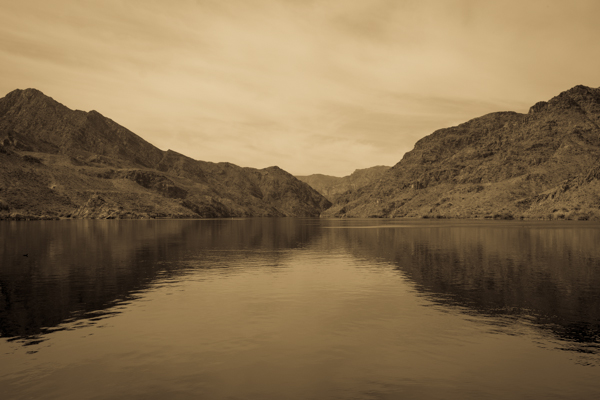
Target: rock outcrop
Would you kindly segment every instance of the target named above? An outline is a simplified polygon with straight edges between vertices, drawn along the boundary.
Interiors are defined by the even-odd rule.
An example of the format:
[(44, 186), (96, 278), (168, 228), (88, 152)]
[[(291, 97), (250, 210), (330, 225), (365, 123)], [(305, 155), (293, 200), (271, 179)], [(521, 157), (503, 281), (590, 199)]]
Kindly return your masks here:
[(13, 91), (0, 100), (0, 219), (71, 218), (179, 218), (261, 216), (319, 216), (331, 203), (308, 185), (277, 167), (262, 169), (244, 168), (228, 163), (213, 163), (195, 160), (170, 150), (162, 151), (127, 129), (97, 112), (73, 111), (35, 89)]
[(451, 128), (441, 129), (418, 141), (413, 150), (405, 154), (402, 160), (384, 174), (378, 181), (338, 197), (333, 207), (324, 213), (329, 216), (366, 217), (529, 218), (548, 218), (595, 219), (600, 217), (598, 193), (598, 173), (600, 154), (600, 89), (577, 86), (545, 102), (540, 102), (531, 107), (528, 114), (509, 112), (492, 113)]

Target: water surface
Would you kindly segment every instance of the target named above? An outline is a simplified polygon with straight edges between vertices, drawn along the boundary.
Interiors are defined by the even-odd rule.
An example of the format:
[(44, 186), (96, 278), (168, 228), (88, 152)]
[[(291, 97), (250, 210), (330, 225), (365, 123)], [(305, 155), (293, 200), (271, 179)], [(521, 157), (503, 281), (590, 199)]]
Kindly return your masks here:
[(541, 399), (600, 399), (600, 225), (586, 222), (519, 222), (275, 219), (122, 221), (56, 221), (0, 222), (0, 385), (3, 399), (196, 399)]

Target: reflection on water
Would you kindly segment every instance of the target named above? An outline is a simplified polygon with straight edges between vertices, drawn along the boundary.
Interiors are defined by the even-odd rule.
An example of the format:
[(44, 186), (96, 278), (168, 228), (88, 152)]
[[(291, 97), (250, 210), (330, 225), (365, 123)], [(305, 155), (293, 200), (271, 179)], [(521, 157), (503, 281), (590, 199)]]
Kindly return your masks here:
[[(600, 230), (598, 226), (537, 223), (455, 223), (413, 227), (377, 227), (366, 229), (342, 229), (329, 239), (340, 241), (354, 256), (369, 259), (382, 259), (393, 263), (398, 271), (415, 283), (418, 290), (428, 295), (438, 304), (463, 307), (464, 311), (492, 317), (519, 317), (553, 332), (562, 339), (573, 342), (570, 350), (599, 353), (600, 349), (600, 245)], [(494, 318), (489, 323), (500, 324), (511, 320)]]
[(127, 221), (60, 221), (0, 222), (0, 385), (9, 398), (258, 398), (262, 399), (381, 398), (597, 398), (600, 394), (600, 234), (600, 225), (573, 222), (557, 223), (432, 221), (268, 219)]
[(193, 258), (200, 259), (202, 268), (224, 267), (222, 260), (230, 262), (240, 257), (249, 262), (254, 258), (277, 265), (285, 253), (279, 251), (302, 246), (316, 231), (316, 225), (300, 224), (294, 219), (255, 219), (257, 220), (153, 221), (135, 220), (114, 222), (82, 220), (70, 221), (46, 221), (26, 223), (12, 222), (0, 223), (0, 337), (26, 338), (25, 343), (38, 343), (40, 334), (53, 331), (54, 327), (65, 321), (92, 318), (91, 323), (116, 311), (113, 306), (129, 302), (157, 278), (165, 279), (185, 268), (184, 261)]

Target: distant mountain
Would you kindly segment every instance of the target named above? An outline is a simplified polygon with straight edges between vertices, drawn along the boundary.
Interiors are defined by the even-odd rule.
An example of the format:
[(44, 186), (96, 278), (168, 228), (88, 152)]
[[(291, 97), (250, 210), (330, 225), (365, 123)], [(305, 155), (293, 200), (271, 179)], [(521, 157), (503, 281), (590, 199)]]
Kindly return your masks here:
[(325, 212), (324, 216), (375, 217), (531, 218), (599, 219), (600, 212), (600, 90), (577, 85), (546, 102), (542, 101), (532, 106), (528, 113), (498, 112), (479, 117), (457, 126), (439, 130), (417, 142), (413, 150), (409, 152), (377, 181), (337, 198), (334, 206)]
[(332, 204), (312, 188), (278, 167), (260, 169), (244, 168), (228, 163), (215, 163), (198, 161), (172, 151), (162, 151), (135, 134), (97, 112), (73, 111), (35, 89), (13, 91), (0, 100), (0, 219), (77, 217), (82, 218), (142, 218), (175, 217), (182, 218), (256, 216), (317, 216)]
[(388, 166), (376, 166), (364, 169), (357, 169), (350, 175), (343, 177), (338, 177), (320, 174), (316, 174), (305, 176), (295, 176), (300, 180), (308, 184), (324, 196), (330, 200), (334, 199), (336, 195), (343, 193), (349, 190), (355, 190), (368, 184), (380, 178), (390, 167)]

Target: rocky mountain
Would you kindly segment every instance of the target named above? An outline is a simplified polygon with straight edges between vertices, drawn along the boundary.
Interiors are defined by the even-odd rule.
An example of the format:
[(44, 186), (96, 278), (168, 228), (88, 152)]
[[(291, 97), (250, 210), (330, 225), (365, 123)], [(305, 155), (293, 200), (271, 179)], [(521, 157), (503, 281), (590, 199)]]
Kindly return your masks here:
[(388, 166), (376, 166), (364, 169), (357, 169), (350, 175), (343, 177), (338, 177), (320, 174), (316, 174), (305, 176), (295, 176), (300, 180), (308, 184), (328, 199), (333, 200), (335, 196), (350, 190), (355, 190), (364, 186), (380, 178), (390, 167)]
[(72, 110), (34, 89), (13, 91), (0, 100), (0, 219), (45, 218), (71, 217), (76, 218), (143, 218), (174, 217), (181, 218), (261, 216), (319, 216), (331, 203), (312, 188), (278, 167), (260, 169), (244, 168), (228, 163), (216, 163), (197, 161), (173, 151), (162, 151), (125, 128), (95, 111), (88, 112)]
[(409, 152), (377, 181), (337, 198), (334, 206), (325, 212), (325, 216), (368, 217), (411, 217), (494, 218), (599, 219), (600, 213), (600, 88), (577, 86), (547, 101), (540, 102), (532, 106), (527, 114), (512, 112), (498, 112), (479, 117), (457, 126), (438, 130), (417, 142), (413, 150)]

